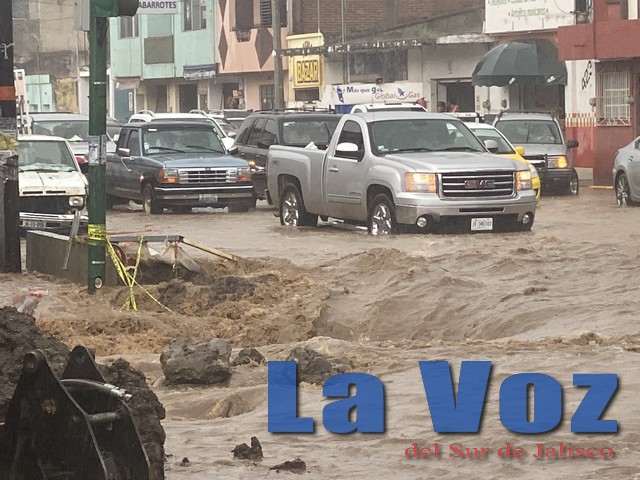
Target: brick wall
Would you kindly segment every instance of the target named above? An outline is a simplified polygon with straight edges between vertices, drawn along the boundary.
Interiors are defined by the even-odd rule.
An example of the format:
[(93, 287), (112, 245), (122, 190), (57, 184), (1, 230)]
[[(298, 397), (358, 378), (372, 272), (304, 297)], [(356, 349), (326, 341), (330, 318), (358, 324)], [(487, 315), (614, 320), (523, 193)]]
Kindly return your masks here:
[[(346, 16), (347, 38), (377, 31), (381, 31), (392, 27), (416, 22), (421, 19), (483, 7), (486, 0), (344, 0), (346, 4)], [(320, 9), (320, 31), (327, 37), (327, 41), (339, 41), (341, 33), (341, 8), (342, 0), (294, 0), (293, 15), (294, 20), (293, 33), (297, 34), (318, 32), (318, 5)]]

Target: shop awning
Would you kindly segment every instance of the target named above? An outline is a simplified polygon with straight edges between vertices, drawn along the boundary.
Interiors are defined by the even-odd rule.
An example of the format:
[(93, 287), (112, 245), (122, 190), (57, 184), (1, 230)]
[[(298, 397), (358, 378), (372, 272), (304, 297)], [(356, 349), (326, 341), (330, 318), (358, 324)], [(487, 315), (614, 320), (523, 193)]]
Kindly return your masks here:
[(504, 43), (493, 48), (482, 57), (476, 66), (472, 76), (472, 84), (478, 86), (504, 86), (513, 84), (522, 85), (567, 85), (567, 72), (565, 62), (559, 60), (556, 46), (550, 40), (518, 40)]

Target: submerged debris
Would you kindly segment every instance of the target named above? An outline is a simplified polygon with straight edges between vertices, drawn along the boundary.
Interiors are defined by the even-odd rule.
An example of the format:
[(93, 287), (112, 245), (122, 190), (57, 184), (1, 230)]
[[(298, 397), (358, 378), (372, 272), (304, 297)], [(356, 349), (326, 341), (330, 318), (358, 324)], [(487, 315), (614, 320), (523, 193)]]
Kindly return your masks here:
[(251, 447), (244, 443), (237, 445), (232, 451), (234, 458), (239, 459), (255, 461), (259, 461), (263, 459), (263, 453), (261, 445), (257, 437), (253, 436), (251, 439)]
[(277, 473), (280, 473), (280, 471), (287, 471), (293, 473), (298, 473), (300, 474), (306, 472), (306, 464), (301, 458), (297, 458), (292, 461), (286, 461), (283, 463), (270, 468), (270, 470), (276, 470)]
[(265, 364), (265, 358), (257, 349), (250, 347), (252, 348), (243, 348), (232, 362), (232, 366), (245, 365), (250, 364), (253, 362), (257, 364)]
[(228, 379), (231, 374), (229, 363), (231, 352), (231, 345), (227, 340), (216, 338), (202, 341), (178, 340), (171, 343), (160, 356), (160, 361), (167, 383), (172, 384), (192, 384), (209, 385), (222, 382)]

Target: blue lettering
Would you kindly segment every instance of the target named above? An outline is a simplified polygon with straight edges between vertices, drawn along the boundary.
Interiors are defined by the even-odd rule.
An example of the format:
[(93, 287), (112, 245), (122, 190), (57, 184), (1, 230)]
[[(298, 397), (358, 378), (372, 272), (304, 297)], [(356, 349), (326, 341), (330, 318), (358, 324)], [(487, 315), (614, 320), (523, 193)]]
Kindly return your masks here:
[[(500, 390), (500, 416), (502, 423), (508, 430), (519, 433), (541, 433), (549, 431), (557, 427), (561, 421), (562, 413), (562, 387), (554, 378), (544, 374), (534, 373), (522, 373), (508, 377), (502, 384)], [(534, 404), (534, 414), (532, 422), (528, 422), (528, 391), (530, 385), (533, 386)]]
[[(383, 433), (385, 421), (384, 402), (384, 386), (379, 379), (371, 375), (359, 373), (347, 373), (332, 376), (324, 383), (323, 394), (327, 397), (340, 397), (345, 399), (327, 404), (323, 411), (323, 422), (326, 429), (332, 432), (341, 434), (354, 432)], [(349, 397), (349, 390), (352, 385), (356, 388), (356, 394)], [(356, 416), (354, 421), (350, 422), (350, 412), (355, 409)]]
[(463, 361), (461, 365), (457, 396), (454, 396), (451, 372), (447, 361), (420, 361), (419, 365), (435, 432), (452, 433), (474, 433), (478, 432), (483, 410), (485, 398), (491, 366), (491, 361)]
[(573, 386), (586, 387), (591, 387), (588, 391), (572, 418), (571, 423), (571, 431), (578, 433), (614, 433), (618, 432), (618, 424), (617, 420), (600, 420), (610, 402), (617, 391), (618, 383), (617, 375), (613, 374), (573, 374)]
[(275, 433), (314, 433), (314, 423), (312, 418), (297, 418), (297, 364), (293, 361), (269, 361), (268, 366), (268, 431)]
[(353, 93), (354, 91), (354, 87), (352, 86), (347, 86), (346, 88), (346, 92), (349, 93)]

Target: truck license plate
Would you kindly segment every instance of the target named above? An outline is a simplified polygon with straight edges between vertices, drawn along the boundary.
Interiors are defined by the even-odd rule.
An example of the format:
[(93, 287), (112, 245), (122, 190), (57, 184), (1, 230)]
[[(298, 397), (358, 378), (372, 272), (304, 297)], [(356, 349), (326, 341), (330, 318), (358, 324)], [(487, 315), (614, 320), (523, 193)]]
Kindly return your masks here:
[(471, 231), (489, 231), (493, 229), (493, 218), (471, 218)]
[(44, 221), (29, 220), (25, 220), (23, 223), (23, 227), (29, 229), (44, 230), (46, 225)]
[(200, 194), (199, 197), (199, 201), (202, 202), (206, 202), (213, 203), (217, 202), (218, 198), (218, 196), (214, 194)]

